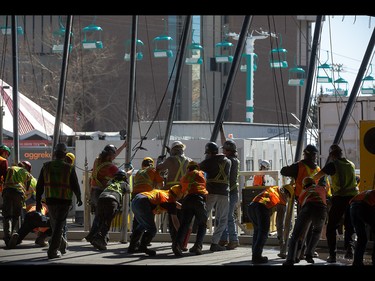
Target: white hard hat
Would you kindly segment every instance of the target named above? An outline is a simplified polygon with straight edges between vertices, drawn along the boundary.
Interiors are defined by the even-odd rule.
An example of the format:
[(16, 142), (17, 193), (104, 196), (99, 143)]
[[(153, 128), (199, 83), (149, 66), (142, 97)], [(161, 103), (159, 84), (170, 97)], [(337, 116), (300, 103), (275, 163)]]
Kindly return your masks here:
[(181, 141), (174, 141), (171, 146), (171, 150), (172, 149), (177, 146), (183, 147), (181, 148), (184, 150), (186, 146), (185, 147), (185, 143), (184, 145)]
[(266, 160), (262, 160), (260, 164), (260, 166), (262, 166), (266, 168), (267, 169), (271, 168), (270, 167), (270, 162)]

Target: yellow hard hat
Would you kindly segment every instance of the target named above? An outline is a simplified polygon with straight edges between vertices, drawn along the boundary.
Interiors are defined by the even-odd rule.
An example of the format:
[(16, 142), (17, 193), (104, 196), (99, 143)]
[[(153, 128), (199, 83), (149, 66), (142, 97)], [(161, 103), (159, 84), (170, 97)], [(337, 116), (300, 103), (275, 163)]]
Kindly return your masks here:
[(75, 155), (72, 153), (70, 152), (66, 154), (66, 158), (67, 157), (71, 160), (71, 164), (73, 165), (75, 161)]
[(142, 160), (145, 162), (146, 161), (153, 165), (154, 165), (154, 160), (150, 157), (146, 157)]
[(198, 163), (194, 161), (190, 161), (187, 166), (187, 168), (195, 167), (198, 168), (199, 166), (199, 164)]
[(181, 198), (182, 194), (181, 190), (181, 186), (177, 184), (177, 185), (172, 186), (169, 190), (170, 190), (170, 191), (176, 198), (176, 200), (179, 200)]
[(141, 168), (151, 167), (149, 166), (154, 166), (154, 160), (150, 157), (145, 157), (142, 161), (141, 166), (143, 167)]

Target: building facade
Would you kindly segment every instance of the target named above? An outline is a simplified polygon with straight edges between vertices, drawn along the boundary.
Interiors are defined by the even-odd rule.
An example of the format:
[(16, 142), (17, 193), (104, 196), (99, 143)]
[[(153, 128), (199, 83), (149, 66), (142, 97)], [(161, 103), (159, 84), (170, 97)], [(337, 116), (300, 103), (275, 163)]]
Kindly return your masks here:
[[(132, 16), (115, 16), (111, 15), (85, 16), (73, 15), (72, 22), (71, 43), (67, 68), (63, 121), (76, 131), (114, 131), (126, 128), (129, 100), (131, 71), (130, 62), (127, 58), (133, 23)], [(252, 16), (247, 38), (253, 39), (255, 56), (252, 75), (241, 70), (248, 62), (240, 62), (241, 67), (236, 72), (233, 84), (225, 110), (224, 120), (230, 122), (247, 122), (249, 94), (253, 104), (253, 119), (249, 122), (282, 124), (281, 117), (291, 112), (300, 117), (304, 87), (288, 86), (289, 70), (297, 66), (307, 71), (311, 33), (311, 24), (316, 18), (312, 16)], [(232, 47), (225, 49), (233, 55), (239, 39), (229, 35), (240, 33), (245, 16), (202, 15), (193, 17), (188, 43), (199, 43), (202, 47), (202, 64), (183, 65), (181, 79), (177, 93), (173, 119), (179, 121), (214, 121), (218, 113), (232, 64), (228, 62), (217, 62), (217, 45), (224, 42), (232, 43)], [(137, 37), (141, 42), (137, 42), (137, 55), (135, 77), (136, 98), (134, 116), (134, 121), (167, 120), (176, 79), (176, 62), (181, 47), (182, 33), (186, 16), (175, 15), (137, 16)], [(21, 27), (24, 33), (17, 36), (19, 65), (18, 70), (19, 76), (18, 83), (20, 91), (54, 115), (56, 110), (63, 59), (62, 46), (68, 21), (66, 16), (40, 15), (36, 16), (3, 16), (0, 23), (1, 27), (10, 26), (13, 18), (17, 19), (17, 27)], [(11, 36), (0, 36), (4, 66), (0, 77), (10, 84), (14, 83)], [(273, 50), (284, 50), (285, 60), (289, 66), (281, 68), (272, 68), (271, 55)], [(156, 48), (166, 48), (172, 56), (157, 57), (155, 52)], [(270, 34), (263, 40), (255, 40), (256, 36), (262, 32)], [(86, 48), (83, 43), (90, 41), (97, 43), (94, 48)], [(159, 40), (167, 37), (171, 39), (166, 42)], [(273, 59), (281, 53), (273, 53)], [(167, 43), (165, 47), (161, 47), (162, 43)]]

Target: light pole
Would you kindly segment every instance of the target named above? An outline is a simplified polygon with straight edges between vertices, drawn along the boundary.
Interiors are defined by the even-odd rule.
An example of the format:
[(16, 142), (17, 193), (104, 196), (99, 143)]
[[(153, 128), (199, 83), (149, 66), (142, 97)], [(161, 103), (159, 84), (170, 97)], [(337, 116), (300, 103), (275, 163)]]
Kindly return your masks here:
[[(254, 30), (252, 33), (246, 37), (246, 43), (245, 49), (246, 67), (246, 83), (247, 81), (246, 88), (246, 122), (253, 123), (254, 103), (253, 93), (254, 91), (254, 58), (255, 54), (254, 52), (255, 44), (255, 40), (260, 39), (265, 39), (269, 37), (276, 37), (276, 34), (270, 33), (263, 31), (254, 31), (259, 35), (253, 35)], [(239, 34), (233, 33), (227, 34), (235, 40), (239, 40)]]

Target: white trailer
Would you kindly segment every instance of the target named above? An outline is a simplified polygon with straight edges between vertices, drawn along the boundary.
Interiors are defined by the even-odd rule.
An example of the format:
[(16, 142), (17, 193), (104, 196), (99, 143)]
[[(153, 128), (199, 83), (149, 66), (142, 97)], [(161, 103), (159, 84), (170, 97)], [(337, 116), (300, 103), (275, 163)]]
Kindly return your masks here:
[[(336, 135), (337, 131), (339, 125), (348, 102), (349, 97), (328, 95), (324, 94), (319, 97), (318, 102), (318, 118), (319, 136), (320, 166), (324, 166), (327, 160), (330, 145), (332, 145)], [(357, 169), (361, 169), (360, 164), (360, 120), (375, 120), (375, 96), (371, 95), (360, 95), (357, 98), (343, 135), (340, 145), (343, 149), (345, 157), (353, 162)]]

